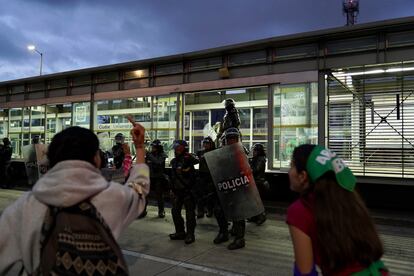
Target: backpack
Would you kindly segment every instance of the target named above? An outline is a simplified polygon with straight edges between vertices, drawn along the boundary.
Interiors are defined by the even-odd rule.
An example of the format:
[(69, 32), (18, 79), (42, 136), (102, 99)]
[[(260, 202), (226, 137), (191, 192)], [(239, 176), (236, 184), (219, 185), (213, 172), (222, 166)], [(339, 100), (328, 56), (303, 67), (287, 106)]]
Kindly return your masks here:
[(117, 144), (112, 147), (112, 151), (114, 160), (114, 164), (117, 169), (120, 169), (122, 166), (125, 156), (124, 151), (122, 147), (122, 144)]
[(41, 239), (41, 246), (40, 265), (33, 275), (129, 275), (127, 266), (123, 257), (122, 253), (109, 228), (94, 206), (89, 201), (85, 201), (70, 207), (61, 208), (50, 206), (45, 218), (42, 228)]

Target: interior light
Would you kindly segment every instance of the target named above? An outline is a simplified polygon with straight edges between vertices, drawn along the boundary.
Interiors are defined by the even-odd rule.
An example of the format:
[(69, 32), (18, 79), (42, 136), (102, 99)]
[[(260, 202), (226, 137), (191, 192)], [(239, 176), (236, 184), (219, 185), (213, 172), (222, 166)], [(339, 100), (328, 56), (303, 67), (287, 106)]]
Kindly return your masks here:
[(144, 71), (142, 70), (135, 70), (134, 72), (133, 70), (135, 77), (140, 78), (144, 76)]
[(239, 89), (237, 90), (228, 90), (226, 91), (226, 95), (238, 94), (242, 94), (246, 92), (246, 90), (244, 89)]
[(396, 72), (406, 71), (410, 71), (414, 70), (414, 67), (407, 67), (403, 68), (399, 67), (401, 68), (391, 68), (386, 70), (387, 73)]

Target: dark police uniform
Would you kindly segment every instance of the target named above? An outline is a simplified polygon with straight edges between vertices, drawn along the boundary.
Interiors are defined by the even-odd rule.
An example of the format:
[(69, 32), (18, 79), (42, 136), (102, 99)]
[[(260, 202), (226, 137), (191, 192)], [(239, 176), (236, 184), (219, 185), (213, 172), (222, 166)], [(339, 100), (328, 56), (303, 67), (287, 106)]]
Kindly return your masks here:
[(223, 118), (223, 120), (220, 126), (219, 132), (217, 136), (218, 140), (225, 138), (223, 135), (227, 129), (231, 128), (235, 128), (238, 129), (241, 123), (240, 121), (240, 117), (238, 111), (235, 106), (235, 103), (233, 99), (226, 99), (225, 102), (225, 108), (226, 112)]
[[(249, 159), (249, 163), (252, 170), (253, 175), (256, 185), (261, 193), (262, 194), (264, 194), (269, 188), (269, 184), (266, 180), (265, 177), (266, 157), (261, 155), (262, 156), (253, 156), (255, 157)], [(267, 214), (263, 213), (249, 219), (249, 221), (255, 222), (258, 226), (264, 223), (266, 219), (266, 215)]]
[[(212, 196), (215, 191), (215, 189), (206, 160), (205, 161), (204, 154), (209, 151), (201, 150), (196, 153), (199, 159), (199, 168), (197, 185), (196, 190), (197, 188), (197, 218), (202, 218), (204, 215), (205, 208), (207, 208), (207, 217), (211, 217), (213, 213), (213, 200)], [(210, 151), (214, 149), (208, 150)]]
[(167, 156), (164, 152), (160, 152), (156, 151), (157, 152), (150, 152), (146, 154), (146, 162), (150, 169), (150, 175), (151, 187), (155, 193), (157, 201), (158, 207), (158, 214), (161, 219), (165, 216), (164, 207), (164, 199), (163, 195), (166, 182), (167, 181), (166, 176), (164, 173), (165, 167), (165, 161)]
[[(183, 154), (178, 155), (174, 158), (171, 161), (172, 172), (171, 179), (172, 190), (174, 195), (172, 211), (172, 215), (175, 227), (176, 233), (169, 235), (172, 240), (185, 239), (186, 243), (190, 243), (194, 242), (194, 232), (196, 224), (195, 211), (195, 201), (192, 190), (196, 180), (194, 165), (198, 163), (198, 159), (188, 152), (184, 152)], [(186, 211), (186, 233), (184, 227), (184, 220), (181, 214), (183, 204)]]

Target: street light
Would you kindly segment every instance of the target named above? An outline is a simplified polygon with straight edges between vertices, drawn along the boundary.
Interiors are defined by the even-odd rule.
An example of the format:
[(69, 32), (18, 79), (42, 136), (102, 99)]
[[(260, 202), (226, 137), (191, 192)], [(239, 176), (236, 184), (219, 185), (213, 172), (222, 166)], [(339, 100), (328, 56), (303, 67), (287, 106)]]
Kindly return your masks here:
[(36, 48), (35, 45), (28, 45), (27, 48), (29, 51), (33, 51), (37, 52), (40, 56), (40, 75), (42, 75), (42, 69), (43, 57), (43, 53), (39, 52)]

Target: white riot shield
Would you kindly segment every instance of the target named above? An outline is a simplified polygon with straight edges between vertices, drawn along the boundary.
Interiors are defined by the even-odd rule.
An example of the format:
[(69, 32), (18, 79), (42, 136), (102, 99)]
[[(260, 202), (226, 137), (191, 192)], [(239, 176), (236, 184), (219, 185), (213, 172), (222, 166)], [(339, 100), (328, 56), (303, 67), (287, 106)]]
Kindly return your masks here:
[(22, 147), (22, 153), (25, 164), (26, 172), (28, 183), (30, 185), (34, 185), (38, 179), (39, 175), (37, 163), (37, 159), (35, 145), (31, 144), (32, 145), (27, 145)]
[(43, 176), (47, 171), (48, 167), (47, 150), (48, 146), (44, 144), (36, 144), (35, 147), (37, 163), (38, 169), (39, 177)]
[(255, 216), (264, 212), (264, 207), (262, 202), (253, 177), (252, 171), (249, 165), (248, 160), (241, 143), (229, 145), (222, 148), (205, 153), (205, 157), (218, 194), (219, 199), (227, 219), (230, 220), (241, 220)]

